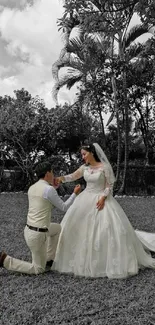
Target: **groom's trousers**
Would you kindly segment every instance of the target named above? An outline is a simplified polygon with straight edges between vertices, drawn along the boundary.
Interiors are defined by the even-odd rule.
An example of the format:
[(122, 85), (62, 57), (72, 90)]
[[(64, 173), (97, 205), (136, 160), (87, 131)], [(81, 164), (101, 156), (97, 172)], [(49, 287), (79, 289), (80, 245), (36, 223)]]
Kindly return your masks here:
[(31, 263), (17, 259), (7, 255), (7, 256), (4, 261), (4, 267), (8, 270), (24, 273), (29, 274), (37, 274), (45, 272), (46, 262), (54, 259), (58, 241), (61, 229), (60, 225), (55, 223), (51, 223), (48, 232), (40, 232), (33, 230), (30, 229), (26, 226), (24, 230), (24, 235), (27, 245), (29, 248), (31, 252), (32, 258), (32, 263)]

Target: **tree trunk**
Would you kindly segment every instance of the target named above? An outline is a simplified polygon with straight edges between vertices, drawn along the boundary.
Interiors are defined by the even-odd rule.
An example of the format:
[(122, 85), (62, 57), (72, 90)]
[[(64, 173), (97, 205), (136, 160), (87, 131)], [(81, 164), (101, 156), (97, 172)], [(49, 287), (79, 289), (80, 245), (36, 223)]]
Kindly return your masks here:
[(123, 175), (122, 184), (119, 190), (119, 192), (120, 194), (125, 193), (126, 179), (128, 166), (129, 154), (129, 123), (128, 116), (129, 112), (128, 107), (127, 93), (126, 76), (126, 72), (123, 72), (123, 86), (124, 100), (123, 102), (124, 106), (125, 118), (124, 123), (125, 139), (125, 147), (124, 162), (124, 166)]
[(116, 185), (119, 181), (120, 172), (121, 156), (121, 139), (120, 124), (119, 118), (119, 114), (118, 110), (116, 114), (117, 122), (117, 131), (118, 145), (117, 160), (117, 164), (116, 179)]
[[(125, 146), (124, 162), (124, 166), (123, 175), (122, 184), (119, 190), (119, 192), (120, 194), (125, 193), (126, 179), (128, 166), (129, 152), (129, 121), (128, 116), (129, 112), (128, 108), (127, 89), (127, 83), (126, 70), (124, 65), (122, 74), (123, 88), (123, 100), (124, 118), (124, 124), (125, 140), (124, 138)], [(119, 55), (122, 62), (126, 62), (124, 60), (124, 53), (122, 41), (122, 35), (120, 32), (119, 39)]]
[(149, 97), (150, 96), (146, 95), (146, 127), (145, 142), (146, 151), (145, 158), (145, 164), (148, 165), (149, 165), (149, 146), (148, 137), (148, 133), (149, 125), (148, 127), (149, 113)]
[(140, 106), (139, 102), (136, 106), (137, 109), (139, 113), (140, 117), (141, 124), (140, 128), (142, 135), (143, 140), (145, 147), (145, 165), (149, 165), (149, 150), (148, 133), (148, 107), (146, 107), (146, 122), (145, 120), (140, 107)]
[(102, 114), (101, 110), (99, 110), (99, 114), (101, 125), (102, 132), (103, 136), (103, 147), (105, 151), (106, 148), (106, 140), (104, 126)]
[(120, 170), (121, 154), (121, 136), (120, 127), (119, 114), (119, 110), (117, 100), (117, 95), (116, 84), (114, 74), (112, 77), (112, 87), (114, 95), (114, 103), (116, 115), (117, 125), (117, 130), (118, 144), (117, 159), (117, 163), (116, 180), (116, 184), (117, 184), (119, 180)]

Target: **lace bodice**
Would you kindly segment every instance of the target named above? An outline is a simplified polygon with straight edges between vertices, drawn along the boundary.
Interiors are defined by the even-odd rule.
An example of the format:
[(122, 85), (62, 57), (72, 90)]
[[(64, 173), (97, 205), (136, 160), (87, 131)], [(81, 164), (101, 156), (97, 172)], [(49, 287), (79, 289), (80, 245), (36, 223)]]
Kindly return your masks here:
[(84, 177), (85, 180), (87, 184), (86, 189), (86, 190), (98, 192), (102, 192), (104, 196), (107, 196), (108, 195), (110, 191), (112, 191), (113, 186), (114, 185), (109, 183), (109, 172), (108, 167), (106, 163), (105, 163), (99, 167), (94, 167), (83, 165), (73, 173), (68, 175), (64, 176), (65, 180), (65, 182), (71, 182), (76, 180), (82, 177)]
[(103, 168), (93, 168), (87, 167), (84, 169), (83, 176), (85, 180), (87, 185), (86, 186), (86, 190), (90, 191), (101, 192), (99, 191), (104, 191), (106, 187), (106, 182), (105, 173), (103, 172)]

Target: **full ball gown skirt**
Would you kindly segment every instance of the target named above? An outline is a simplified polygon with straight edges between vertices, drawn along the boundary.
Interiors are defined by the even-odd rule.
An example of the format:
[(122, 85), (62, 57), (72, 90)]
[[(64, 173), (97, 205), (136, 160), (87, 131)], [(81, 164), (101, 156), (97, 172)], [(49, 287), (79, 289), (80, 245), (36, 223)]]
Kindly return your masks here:
[(125, 213), (119, 204), (113, 196), (109, 194), (105, 201), (105, 205), (103, 209), (98, 211), (96, 207), (97, 200), (103, 195), (106, 181), (104, 170), (98, 170), (92, 173), (87, 168), (83, 175), (87, 183), (86, 189), (77, 196), (74, 202), (65, 215), (61, 223), (62, 229), (59, 240), (55, 260), (51, 269), (64, 273), (72, 273), (79, 276), (92, 277), (124, 278), (138, 273), (139, 268), (146, 267), (155, 268), (155, 259), (152, 258), (150, 253), (147, 249), (147, 239), (144, 232), (135, 232)]

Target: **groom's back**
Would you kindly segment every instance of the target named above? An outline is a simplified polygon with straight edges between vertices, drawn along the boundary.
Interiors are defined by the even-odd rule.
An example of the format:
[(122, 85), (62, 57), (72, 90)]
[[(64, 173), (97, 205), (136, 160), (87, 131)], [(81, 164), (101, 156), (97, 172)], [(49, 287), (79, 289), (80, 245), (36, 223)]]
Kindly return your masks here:
[(46, 187), (50, 186), (44, 180), (40, 180), (34, 184), (29, 188), (28, 193), (29, 207), (27, 219), (27, 224), (41, 228), (46, 227), (48, 228), (50, 223), (51, 217), (51, 211), (52, 205), (48, 200), (43, 197), (44, 192)]

